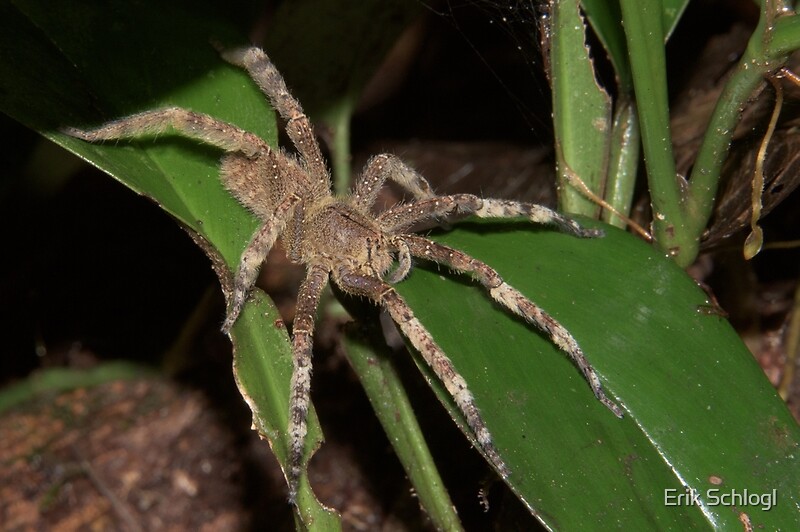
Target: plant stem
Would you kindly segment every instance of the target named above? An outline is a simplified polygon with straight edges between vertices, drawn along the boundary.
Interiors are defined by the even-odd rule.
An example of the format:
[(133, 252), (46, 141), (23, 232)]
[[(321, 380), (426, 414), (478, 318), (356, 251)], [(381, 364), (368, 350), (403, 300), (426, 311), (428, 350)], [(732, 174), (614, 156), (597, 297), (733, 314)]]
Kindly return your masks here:
[[(640, 139), (640, 133), (638, 119), (634, 102), (626, 93), (618, 98), (611, 134), (609, 157), (608, 179), (605, 190), (605, 198), (617, 211), (627, 215), (630, 211), (638, 166)], [(603, 210), (603, 221), (619, 227), (625, 227), (626, 222), (609, 210)]]
[[(661, 39), (663, 32), (660, 12), (654, 3), (631, 0), (620, 0), (642, 130), (642, 138), (654, 216), (654, 236), (659, 246), (673, 256), (678, 264), (685, 267), (693, 262), (699, 250), (700, 237), (711, 216), (719, 183), (721, 168), (728, 154), (735, 127), (748, 100), (767, 75), (781, 66), (788, 52), (800, 47), (800, 25), (794, 16), (780, 17), (788, 13), (786, 3), (779, 0), (764, 0), (759, 24), (751, 37), (744, 55), (724, 88), (709, 123), (688, 183), (676, 173), (670, 137), (664, 49)], [(774, 28), (780, 28), (779, 41), (772, 42)]]
[(340, 106), (333, 112), (329, 113), (330, 119), (330, 123), (333, 128), (333, 140), (331, 148), (331, 163), (333, 174), (333, 186), (335, 194), (339, 196), (343, 196), (348, 193), (351, 183), (350, 127), (351, 123), (352, 109), (348, 99), (344, 99)]
[(735, 127), (742, 111), (751, 96), (764, 81), (765, 75), (777, 69), (785, 62), (787, 55), (783, 51), (789, 41), (787, 36), (792, 35), (798, 37), (794, 41), (795, 50), (800, 44), (800, 34), (796, 34), (797, 22), (787, 23), (781, 26), (788, 29), (776, 52), (770, 52), (770, 46), (776, 21), (789, 19), (796, 20), (797, 16), (791, 16), (784, 19), (776, 19), (782, 8), (776, 1), (765, 0), (758, 26), (751, 37), (744, 55), (726, 84), (714, 110), (692, 171), (690, 183), (691, 189), (687, 211), (691, 232), (699, 238), (711, 215), (718, 186), (720, 170), (728, 154)]
[(654, 216), (653, 230), (657, 244), (674, 256), (687, 254), (692, 256), (696, 253), (697, 243), (687, 231), (683, 209), (685, 198), (676, 169), (670, 134), (668, 97), (666, 83), (666, 64), (663, 37), (664, 33), (660, 3), (635, 0), (620, 0), (641, 128), (642, 141)]
[[(345, 337), (348, 358), (362, 385), (373, 407), (415, 490), (420, 502), (437, 529), (457, 531), (463, 530), (452, 502), (435, 465), (404, 387), (391, 359), (392, 353), (386, 344), (376, 316), (371, 320), (363, 322), (362, 333), (369, 338), (369, 343), (362, 335), (348, 331)], [(372, 346), (380, 346), (376, 351)]]

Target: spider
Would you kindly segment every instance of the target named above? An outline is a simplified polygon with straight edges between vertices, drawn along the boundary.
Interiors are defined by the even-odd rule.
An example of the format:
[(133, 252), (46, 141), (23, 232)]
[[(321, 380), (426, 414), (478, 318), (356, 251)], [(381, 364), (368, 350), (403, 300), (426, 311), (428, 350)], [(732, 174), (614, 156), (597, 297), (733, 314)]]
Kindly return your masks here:
[[(598, 400), (620, 418), (623, 411), (604, 394), (599, 378), (571, 334), (556, 320), (514, 288), (507, 284), (493, 268), (458, 250), (415, 234), (412, 228), (422, 223), (469, 215), (487, 218), (525, 217), (534, 223), (548, 224), (577, 237), (602, 237), (602, 231), (584, 228), (572, 220), (540, 205), (495, 199), (485, 199), (470, 194), (436, 195), (426, 179), (394, 155), (382, 154), (370, 159), (349, 195), (337, 197), (331, 193), (331, 178), (311, 125), (299, 102), (290, 94), (280, 73), (260, 48), (246, 47), (226, 50), (218, 48), (224, 60), (246, 70), (284, 120), (286, 132), (298, 154), (275, 150), (257, 135), (209, 116), (178, 107), (147, 111), (108, 123), (94, 130), (64, 129), (69, 135), (91, 142), (156, 135), (170, 130), (226, 151), (220, 163), (220, 177), (226, 189), (263, 222), (243, 252), (222, 328), (227, 334), (237, 319), (269, 250), (280, 237), (291, 261), (307, 266), (299, 292), (291, 338), (293, 362), (288, 423), (289, 455), (286, 474), (290, 500), (294, 502), (303, 466), (303, 448), (307, 430), (314, 317), (323, 290), (330, 280), (346, 293), (366, 297), (387, 311), (407, 339), (422, 356), (455, 401), (488, 460), (504, 478), (511, 474), (496, 448), (463, 377), (392, 285), (403, 280), (411, 271), (412, 257), (444, 265), (457, 272), (469, 274), (482, 284), (496, 302), (542, 330), (579, 368)], [(413, 197), (375, 216), (371, 210), (379, 190), (387, 180), (397, 184)]]

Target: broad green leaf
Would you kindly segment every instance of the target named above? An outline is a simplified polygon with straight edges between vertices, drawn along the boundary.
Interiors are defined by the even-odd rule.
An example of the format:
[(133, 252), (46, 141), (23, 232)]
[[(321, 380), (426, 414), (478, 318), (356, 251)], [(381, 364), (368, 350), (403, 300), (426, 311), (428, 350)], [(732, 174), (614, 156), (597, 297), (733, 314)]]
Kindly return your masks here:
[[(512, 472), (507, 483), (548, 527), (567, 530), (622, 529), (740, 529), (739, 511), (746, 512), (755, 530), (793, 530), (800, 526), (798, 479), (800, 475), (800, 430), (731, 326), (709, 306), (703, 291), (670, 260), (623, 231), (608, 228), (605, 238), (582, 240), (524, 223), (463, 223), (456, 230), (434, 237), (493, 265), (506, 280), (548, 311), (573, 333), (599, 374), (608, 393), (624, 407), (627, 417), (620, 421), (596, 400), (578, 371), (546, 337), (496, 306), (479, 286), (435, 268), (418, 267), (397, 288), (467, 380), (498, 447)], [(717, 493), (777, 493), (777, 505), (766, 512), (758, 506), (715, 506), (712, 489)], [(675, 496), (690, 488), (700, 493), (700, 505), (665, 506), (665, 489)], [(451, 403), (428, 373), (446, 404)]]
[[(218, 174), (219, 151), (170, 135), (155, 139), (92, 145), (56, 133), (58, 126), (90, 127), (141, 110), (176, 105), (209, 114), (254, 132), (274, 144), (276, 135), (275, 120), (265, 99), (245, 73), (223, 62), (208, 42), (211, 38), (233, 44), (246, 43), (226, 14), (207, 5), (115, 2), (84, 4), (20, 1), (0, 3), (0, 109), (98, 166), (140, 194), (148, 196), (176, 218), (198, 239), (214, 262), (224, 284), (258, 223), (221, 186)], [(281, 463), (285, 465), (286, 414), (288, 410), (290, 351), (286, 331), (273, 326), (277, 315), (272, 305), (260, 298), (248, 305), (232, 333), (237, 381), (254, 412), (254, 425), (271, 444)], [(339, 517), (316, 501), (304, 478), (299, 496), (301, 525), (321, 529), (339, 529)], [(319, 446), (323, 437), (312, 413), (307, 444), (309, 450)]]
[[(244, 398), (253, 413), (253, 423), (260, 436), (267, 441), (276, 457), (285, 469), (289, 454), (287, 432), (292, 362), (291, 347), (277, 311), (272, 303), (262, 291), (256, 289), (232, 330), (234, 342), (234, 376)], [(308, 482), (307, 475), (302, 474), (297, 496), (297, 507), (300, 513), (299, 528), (314, 530), (338, 530), (340, 526), (338, 515), (322, 506), (316, 499)], [(319, 448), (323, 440), (313, 405), (308, 418), (309, 432), (305, 441), (308, 459)]]

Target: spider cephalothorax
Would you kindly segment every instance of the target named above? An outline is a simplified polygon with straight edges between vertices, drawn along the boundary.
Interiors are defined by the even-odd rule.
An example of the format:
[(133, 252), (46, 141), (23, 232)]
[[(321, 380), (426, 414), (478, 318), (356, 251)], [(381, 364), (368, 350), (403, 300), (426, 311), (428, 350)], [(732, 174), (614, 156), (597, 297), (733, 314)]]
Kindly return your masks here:
[[(484, 453), (503, 477), (510, 473), (498, 452), (463, 378), (393, 286), (410, 272), (412, 256), (438, 263), (475, 277), (498, 303), (544, 331), (579, 367), (598, 399), (620, 417), (621, 409), (607, 398), (594, 371), (570, 333), (544, 311), (503, 280), (494, 269), (464, 253), (410, 232), (413, 226), (457, 215), (473, 215), (486, 218), (523, 216), (536, 223), (550, 224), (577, 237), (598, 237), (600, 232), (582, 228), (575, 222), (547, 208), (533, 204), (482, 198), (468, 194), (436, 196), (425, 179), (393, 155), (373, 156), (347, 197), (333, 197), (329, 174), (309, 122), (300, 105), (288, 91), (282, 77), (260, 48), (241, 48), (221, 52), (226, 61), (246, 69), (287, 124), (286, 131), (297, 151), (297, 157), (271, 148), (260, 137), (212, 117), (176, 107), (149, 111), (112, 122), (94, 130), (65, 129), (70, 135), (89, 141), (139, 137), (171, 130), (226, 150), (219, 173), (226, 189), (264, 222), (243, 253), (222, 330), (228, 331), (238, 317), (264, 259), (276, 240), (281, 237), (292, 261), (306, 265), (307, 271), (299, 292), (296, 315), (292, 330), (293, 363), (289, 419), (290, 458), (286, 476), (293, 501), (301, 472), (309, 397), (314, 316), (323, 290), (330, 279), (346, 293), (367, 297), (385, 309), (445, 386), (464, 415)], [(374, 216), (371, 211), (379, 190), (389, 179), (411, 194), (411, 199)]]

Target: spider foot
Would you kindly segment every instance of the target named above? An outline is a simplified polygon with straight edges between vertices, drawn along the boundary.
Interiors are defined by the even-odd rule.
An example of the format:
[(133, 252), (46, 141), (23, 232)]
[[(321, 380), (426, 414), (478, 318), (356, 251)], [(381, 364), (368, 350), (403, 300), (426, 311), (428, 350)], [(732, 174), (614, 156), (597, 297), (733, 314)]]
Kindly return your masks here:
[(589, 228), (583, 226), (573, 219), (560, 217), (554, 220), (557, 226), (564, 232), (580, 238), (597, 238), (605, 236), (605, 231), (601, 229)]
[(624, 413), (622, 409), (607, 396), (601, 384), (599, 377), (592, 366), (586, 360), (582, 353), (573, 356), (571, 352), (569, 355), (575, 359), (585, 376), (597, 400), (614, 413), (614, 415), (620, 419), (624, 417)]
[[(604, 236), (604, 232), (599, 229), (585, 228), (576, 221), (549, 208), (539, 205), (506, 200), (490, 199), (480, 199), (480, 207), (474, 210), (474, 214), (482, 218), (511, 218), (519, 216), (524, 216), (534, 223), (553, 225), (562, 232), (582, 238), (592, 238)], [(465, 194), (459, 201), (463, 202), (469, 198), (476, 198)]]
[(565, 345), (570, 346), (565, 351), (573, 360), (581, 370), (589, 384), (597, 400), (611, 411), (614, 415), (620, 419), (624, 417), (624, 413), (622, 409), (606, 395), (599, 377), (594, 369), (589, 363), (580, 349), (577, 345), (571, 346), (572, 342), (566, 342)]
[(303, 470), (303, 455), (307, 430), (307, 419), (309, 404), (308, 392), (310, 381), (310, 360), (306, 360), (299, 371), (295, 369), (291, 386), (294, 392), (290, 400), (290, 416), (288, 429), (289, 443), (287, 462), (284, 469), (288, 487), (288, 499), (291, 504), (296, 504), (296, 499)]
[(223, 333), (228, 334), (238, 318), (244, 305), (245, 297), (245, 292), (236, 290), (227, 309), (226, 316), (221, 329)]
[(93, 136), (87, 131), (72, 127), (61, 127), (57, 130), (63, 134), (86, 141), (90, 141), (94, 140)]
[(507, 479), (511, 475), (511, 471), (500, 456), (493, 443), (490, 441), (481, 443), (481, 446), (489, 462), (492, 464), (503, 479)]
[(288, 475), (287, 481), (288, 487), (288, 502), (292, 505), (297, 505), (297, 495), (299, 487), (300, 470), (297, 466), (290, 465)]
[(605, 393), (601, 391), (600, 395), (597, 395), (597, 399), (605, 406), (611, 410), (615, 415), (617, 417), (621, 419), (624, 418), (624, 413), (622, 409), (615, 403), (608, 398)]
[(600, 238), (605, 236), (605, 231), (602, 229), (596, 229), (582, 228), (582, 234), (578, 236), (585, 238)]

